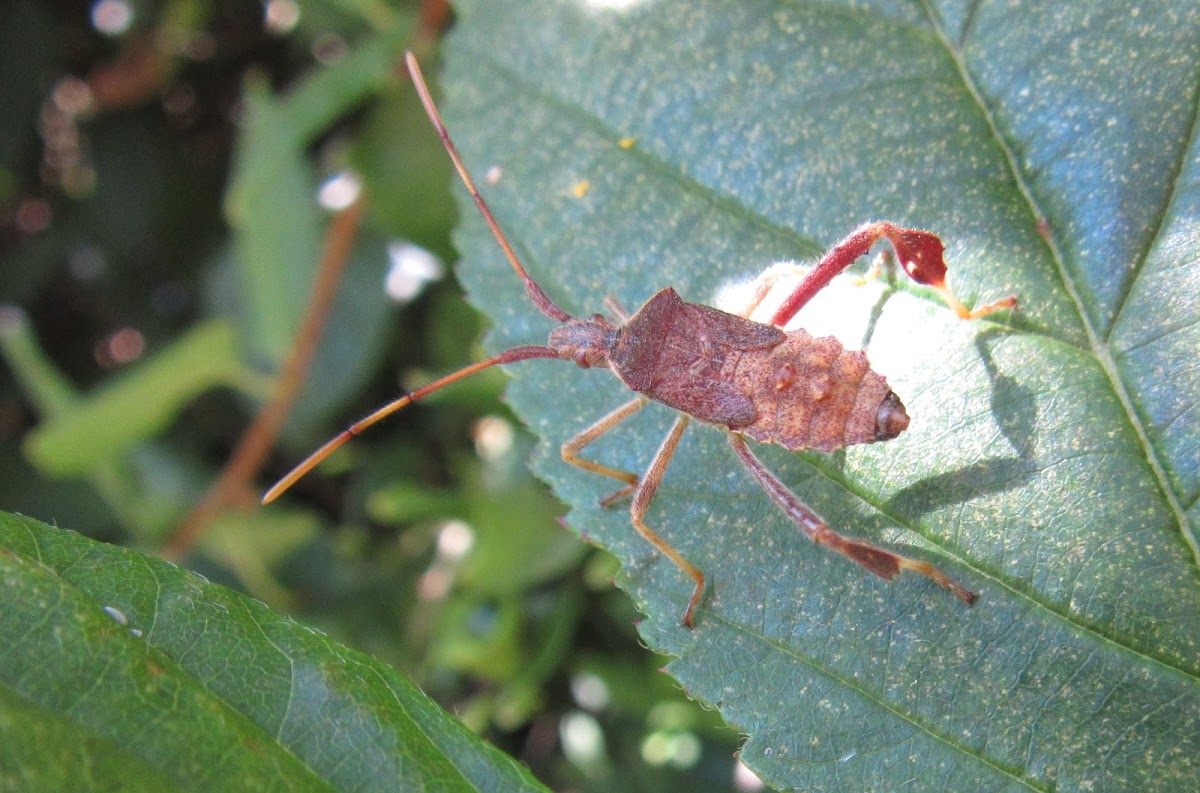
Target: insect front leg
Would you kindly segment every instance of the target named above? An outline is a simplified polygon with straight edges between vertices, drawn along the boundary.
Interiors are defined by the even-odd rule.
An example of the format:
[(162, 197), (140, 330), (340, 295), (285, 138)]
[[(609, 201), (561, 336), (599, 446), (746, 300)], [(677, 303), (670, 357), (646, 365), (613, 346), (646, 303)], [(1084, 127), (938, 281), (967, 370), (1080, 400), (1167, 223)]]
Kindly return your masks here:
[(782, 261), (773, 265), (752, 282), (748, 298), (744, 304), (736, 306), (718, 305), (718, 307), (745, 318), (751, 318), (775, 288), (781, 280), (789, 278), (797, 278), (804, 275), (808, 272), (808, 268), (791, 261)]
[(614, 296), (606, 296), (603, 300), (603, 304), (613, 317), (622, 324), (627, 323), (631, 316), (621, 303)]
[(592, 472), (625, 482), (626, 486), (601, 499), (600, 504), (606, 506), (633, 493), (638, 484), (639, 480), (636, 474), (607, 466), (580, 457), (579, 453), (588, 445), (629, 417), (644, 407), (650, 401), (645, 397), (639, 396), (609, 413), (567, 441), (561, 448), (561, 455), (564, 462)]
[(928, 563), (901, 556), (861, 541), (845, 537), (833, 531), (824, 520), (807, 506), (793, 493), (755, 456), (741, 436), (731, 432), (728, 436), (734, 451), (753, 476), (782, 511), (812, 540), (844, 555), (884, 579), (891, 580), (903, 570), (910, 570), (929, 577), (968, 605), (975, 601), (976, 595), (947, 576)]
[(631, 522), (641, 535), (693, 580), (694, 588), (681, 620), (683, 627), (692, 627), (694, 612), (703, 596), (705, 588), (705, 577), (699, 569), (684, 559), (680, 553), (645, 524), (644, 519), (690, 419), (686, 414), (680, 414), (660, 446), (644, 476), (635, 491), (631, 509)]
[(777, 310), (771, 321), (774, 325), (782, 327), (819, 291), (882, 238), (887, 238), (896, 254), (897, 259), (908, 275), (916, 282), (933, 287), (961, 319), (973, 319), (981, 317), (1003, 308), (1014, 308), (1017, 302), (1016, 296), (1009, 296), (972, 310), (966, 309), (946, 284), (946, 266), (943, 255), (944, 246), (940, 239), (932, 233), (898, 226), (887, 222), (879, 221), (864, 224), (833, 246)]
[(872, 261), (871, 265), (867, 272), (861, 277), (855, 277), (850, 280), (857, 286), (865, 286), (880, 278), (891, 262), (891, 258), (888, 250), (884, 249), (878, 253)]

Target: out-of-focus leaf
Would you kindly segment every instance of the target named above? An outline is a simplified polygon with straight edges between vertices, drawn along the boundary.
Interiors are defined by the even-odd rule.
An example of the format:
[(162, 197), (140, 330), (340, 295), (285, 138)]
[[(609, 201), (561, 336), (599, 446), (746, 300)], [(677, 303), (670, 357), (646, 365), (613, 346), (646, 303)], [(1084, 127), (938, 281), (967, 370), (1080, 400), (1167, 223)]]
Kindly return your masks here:
[[(576, 316), (598, 311), (609, 294), (631, 309), (668, 284), (688, 300), (707, 303), (725, 280), (753, 276), (775, 259), (812, 257), (863, 221), (882, 217), (939, 232), (947, 243), (951, 283), (968, 303), (1016, 292), (1023, 302), (1015, 316), (960, 323), (928, 292), (905, 281), (832, 304), (815, 301), (809, 319), (820, 332), (858, 320), (857, 340), (908, 406), (913, 425), (896, 441), (823, 455), (757, 447), (767, 464), (838, 529), (931, 561), (981, 594), (973, 611), (918, 576), (886, 583), (808, 542), (739, 468), (719, 430), (695, 426), (685, 438), (646, 521), (708, 575), (710, 586), (693, 631), (678, 625), (691, 582), (632, 531), (626, 510), (596, 507), (614, 483), (562, 464), (556, 448), (585, 425), (629, 397), (612, 377), (549, 361), (515, 365), (508, 399), (544, 442), (534, 467), (574, 509), (569, 522), (625, 561), (623, 581), (647, 616), (640, 629), (650, 646), (677, 657), (669, 668), (693, 696), (714, 704), (750, 739), (740, 757), (774, 786), (807, 790), (1189, 790), (1200, 772), (1200, 577), (1197, 572), (1200, 370), (1195, 366), (1200, 290), (1200, 151), (1195, 131), (1200, 69), (1200, 9), (1194, 2), (1059, 4), (733, 3), (712, 1), (631, 4), (462, 2), (460, 24), (447, 46), (446, 119), (466, 158), (488, 198), (526, 266), (556, 301)], [(490, 347), (543, 342), (553, 323), (536, 312), (481, 222), (464, 200), (462, 281), (496, 323)], [(594, 460), (642, 472), (673, 416), (654, 405), (588, 448)]]
[(288, 591), (276, 578), (273, 572), (289, 556), (313, 542), (320, 528), (315, 516), (305, 511), (264, 510), (248, 515), (225, 514), (215, 520), (200, 542), (200, 546), (207, 557), (219, 561), (237, 575), (240, 584), (251, 595), (275, 609), (294, 608), (296, 604)]
[(41, 347), (25, 312), (16, 306), (2, 306), (0, 310), (0, 351), (22, 389), (43, 414), (56, 415), (67, 411), (76, 403), (75, 389), (65, 376), (57, 369)]
[(214, 320), (193, 327), (184, 336), (127, 372), (110, 379), (93, 394), (80, 399), (71, 407), (54, 415), (29, 434), (24, 447), (32, 461), (47, 475), (58, 476), (79, 475), (118, 458), (135, 445), (160, 433), (186, 403), (207, 389), (235, 383), (241, 368), (232, 327), (226, 321)]
[[(413, 241), (448, 260), (452, 255), (445, 219), (454, 213), (453, 199), (446, 187), (451, 167), (445, 157), (440, 140), (430, 125), (410, 83), (401, 79), (390, 84), (382, 91), (363, 124), (354, 153), (354, 165), (362, 171), (366, 188), (371, 198), (372, 216), (395, 235)], [(472, 338), (465, 333), (457, 338)]]
[(508, 595), (522, 591), (562, 574), (576, 565), (588, 548), (561, 529), (556, 521), (562, 512), (561, 504), (546, 493), (544, 487), (531, 480), (493, 491), (476, 483), (469, 491), (467, 520), (476, 530), (474, 549), (465, 561), (461, 574), (462, 583), (476, 591), (496, 595)]
[(337, 289), (326, 328), (319, 343), (308, 377), (289, 418), (284, 434), (296, 433), (305, 436), (306, 446), (313, 442), (307, 435), (314, 426), (325, 432), (329, 415), (346, 400), (347, 395), (361, 392), (364, 384), (377, 370), (379, 360), (386, 356), (394, 304), (385, 291), (387, 266), (386, 241), (370, 228), (363, 228), (359, 233), (353, 253)]
[[(75, 535), (26, 518), (0, 513), (0, 589), (5, 607), (0, 619), (0, 731), (11, 732), (11, 719), (27, 714), (35, 724), (57, 726), (64, 740), (4, 742), (0, 754), (5, 779), (48, 780), (54, 772), (48, 765), (65, 761), (80, 769), (97, 768), (99, 780), (112, 779), (117, 758), (140, 789), (165, 780), (179, 790), (541, 790), (521, 766), (477, 739), (387, 666), (269, 611), (265, 606), (163, 562)], [(79, 738), (74, 754), (67, 754), (66, 740)]]
[(461, 498), (453, 491), (436, 488), (424, 484), (401, 480), (392, 482), (372, 491), (365, 507), (372, 520), (393, 525), (445, 517), (462, 511)]
[[(245, 115), (233, 183), (226, 197), (226, 215), (234, 234), (236, 268), (243, 305), (242, 312), (243, 334), (256, 358), (279, 365), (285, 357), (302, 314), (317, 266), (323, 217), (315, 199), (317, 181), (296, 142), (288, 139), (278, 109), (265, 84), (248, 79), (244, 96)], [(266, 164), (249, 165), (267, 156)]]
[(365, 42), (336, 64), (319, 70), (281, 99), (271, 96), (262, 80), (247, 81), (244, 132), (240, 138), (235, 171), (226, 200), (226, 215), (234, 228), (248, 342), (259, 356), (278, 365), (288, 349), (306, 301), (320, 251), (321, 214), (315, 200), (316, 181), (305, 154), (311, 140), (392, 78), (395, 62), (410, 27), (399, 23)]

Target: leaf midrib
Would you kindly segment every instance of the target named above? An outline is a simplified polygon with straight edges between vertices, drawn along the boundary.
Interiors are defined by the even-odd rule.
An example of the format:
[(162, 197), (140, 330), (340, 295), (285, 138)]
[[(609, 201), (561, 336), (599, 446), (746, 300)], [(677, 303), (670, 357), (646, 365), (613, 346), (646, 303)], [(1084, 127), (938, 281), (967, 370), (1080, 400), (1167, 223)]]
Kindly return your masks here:
[[(1141, 448), (1164, 501), (1177, 524), (1180, 535), (1191, 551), (1194, 565), (1200, 566), (1200, 541), (1192, 530), (1179, 494), (1173, 488), (1164, 463), (1134, 405), (1128, 385), (1121, 376), (1111, 350), (1086, 311), (1081, 289), (1066, 264), (1061, 249), (1051, 234), (1045, 240), (1059, 278), (1076, 311), (1080, 325), (1084, 330), (1092, 356), (1104, 373)], [(957, 69), (964, 87), (969, 93), (987, 124), (995, 143), (1003, 154), (1010, 173), (1033, 217), (1050, 219), (1041, 209), (1011, 147), (1004, 136), (979, 87), (967, 68), (960, 49), (953, 44), (939, 17), (926, 0), (919, 0), (929, 25)], [(1162, 230), (1161, 220), (1153, 233), (1129, 280), (1130, 287), (1124, 291), (1112, 323), (1115, 328), (1126, 298), (1139, 278), (1147, 256)], [(1163, 207), (1169, 206), (1173, 201), (1183, 164), (1176, 162), (1176, 174), (1164, 196)], [(1194, 136), (1197, 122), (1194, 116), (1192, 128)], [(1165, 210), (1159, 213), (1160, 219), (1166, 216)]]
[[(743, 203), (686, 174), (668, 161), (639, 146), (625, 151), (627, 156), (637, 157), (645, 166), (646, 171), (675, 184), (694, 195), (700, 196), (738, 220), (792, 246), (813, 251), (813, 260), (828, 249), (830, 243), (823, 244), (798, 232), (793, 228), (770, 220), (762, 214), (752, 211)], [(603, 119), (589, 112), (580, 105), (552, 92), (495, 58), (493, 52), (476, 50), (464, 43), (459, 47), (472, 55), (472, 61), (488, 64), (489, 71), (502, 77), (525, 94), (550, 107), (579, 125), (617, 145), (629, 136), (605, 123)], [(903, 279), (897, 279), (888, 289), (904, 292), (943, 309), (946, 303), (928, 288)], [(1065, 336), (1060, 337), (1036, 328), (1025, 326), (1020, 329), (1021, 336), (1059, 345), (1091, 355), (1092, 350), (1074, 344)], [(996, 313), (972, 320), (981, 326), (989, 325), (1011, 331), (1013, 327)], [(539, 270), (536, 259), (527, 249), (520, 256), (529, 270)]]

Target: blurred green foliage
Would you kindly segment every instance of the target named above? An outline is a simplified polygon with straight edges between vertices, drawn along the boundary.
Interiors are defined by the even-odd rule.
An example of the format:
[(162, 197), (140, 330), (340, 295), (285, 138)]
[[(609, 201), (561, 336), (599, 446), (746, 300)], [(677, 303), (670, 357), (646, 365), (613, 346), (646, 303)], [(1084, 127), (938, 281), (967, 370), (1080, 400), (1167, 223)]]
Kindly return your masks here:
[[(86, 3), (14, 1), (0, 30), (0, 91), (7, 109), (0, 119), (0, 369), (0, 507), (144, 551), (159, 549), (213, 481), (272, 384), (305, 306), (329, 216), (316, 199), (320, 185), (353, 172), (365, 187), (370, 207), (310, 376), (259, 487), (352, 419), (410, 386), (476, 359), (481, 321), (447, 277), (400, 306), (383, 291), (391, 243), (410, 242), (452, 263), (450, 165), (395, 63), (413, 39), (417, 9), (364, 2), (307, 2), (271, 30), (257, 2), (136, 2), (129, 26), (102, 34)], [(269, 509), (224, 510), (183, 562), (394, 665), (470, 726), (525, 762), (551, 787), (597, 790), (728, 789), (737, 737), (689, 702), (636, 642), (633, 608), (609, 587), (616, 565), (555, 525), (562, 508), (525, 466), (533, 444), (500, 402), (504, 376), (492, 371), (440, 393), (372, 430)]]

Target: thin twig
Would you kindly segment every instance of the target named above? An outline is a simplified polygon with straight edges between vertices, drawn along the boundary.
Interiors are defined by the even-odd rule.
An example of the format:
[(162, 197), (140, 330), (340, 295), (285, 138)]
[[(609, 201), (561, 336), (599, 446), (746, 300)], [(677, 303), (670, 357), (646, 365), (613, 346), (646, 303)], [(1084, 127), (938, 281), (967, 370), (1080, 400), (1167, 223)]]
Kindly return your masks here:
[(274, 393), (264, 404), (253, 422), (246, 430), (217, 480), (160, 551), (166, 558), (179, 559), (187, 554), (220, 511), (228, 505), (247, 508), (259, 502), (251, 492), (250, 483), (268, 455), (307, 376), (364, 213), (364, 198), (360, 195), (354, 202), (334, 216), (326, 231), (324, 247), (306, 311), (288, 357), (275, 383)]

